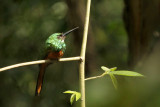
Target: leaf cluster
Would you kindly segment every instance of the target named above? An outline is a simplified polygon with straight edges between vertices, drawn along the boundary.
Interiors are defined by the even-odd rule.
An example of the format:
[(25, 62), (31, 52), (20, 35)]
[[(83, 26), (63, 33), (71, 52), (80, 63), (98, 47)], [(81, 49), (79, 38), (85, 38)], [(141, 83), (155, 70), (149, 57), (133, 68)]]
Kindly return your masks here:
[(72, 105), (74, 100), (76, 99), (77, 102), (81, 97), (81, 93), (74, 91), (69, 90), (62, 93), (66, 93), (71, 94), (70, 101), (71, 105)]
[(117, 67), (110, 68), (110, 69), (104, 66), (102, 66), (101, 69), (105, 71), (101, 76), (109, 75), (110, 76), (112, 81), (115, 88), (116, 90), (117, 88), (117, 83), (118, 85), (116, 77), (114, 75), (128, 76), (134, 76), (139, 77), (143, 77), (143, 75), (139, 73), (131, 71), (121, 70), (116, 71), (117, 69)]

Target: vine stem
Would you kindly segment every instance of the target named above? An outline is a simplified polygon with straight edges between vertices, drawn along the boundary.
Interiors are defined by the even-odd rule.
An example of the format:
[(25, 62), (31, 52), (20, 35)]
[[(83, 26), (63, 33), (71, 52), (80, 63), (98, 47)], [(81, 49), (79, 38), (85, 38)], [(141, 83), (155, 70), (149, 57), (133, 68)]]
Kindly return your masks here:
[[(0, 72), (4, 71), (15, 68), (25, 66), (31, 65), (40, 64), (44, 63), (53, 62), (52, 60), (36, 60), (38, 61), (33, 61), (20, 63), (12, 65), (6, 67), (0, 68)], [(79, 57), (75, 57), (63, 58), (58, 59), (58, 61), (62, 62), (63, 61), (72, 61), (81, 60), (82, 58), (78, 56)], [(55, 60), (54, 59), (54, 61), (55, 61)]]
[(82, 59), (79, 66), (79, 73), (80, 85), (81, 99), (81, 107), (85, 107), (86, 103), (85, 105), (85, 56), (86, 50), (87, 40), (88, 30), (89, 24), (90, 10), (91, 4), (91, 0), (87, 0), (86, 14), (85, 19), (84, 29), (83, 36), (82, 44), (80, 57), (82, 58)]

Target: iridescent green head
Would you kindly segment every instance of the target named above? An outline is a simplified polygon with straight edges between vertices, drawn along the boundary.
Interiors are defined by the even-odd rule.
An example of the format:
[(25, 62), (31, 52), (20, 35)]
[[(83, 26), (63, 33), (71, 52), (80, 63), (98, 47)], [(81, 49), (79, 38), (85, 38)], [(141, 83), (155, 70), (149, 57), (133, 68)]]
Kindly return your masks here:
[(49, 37), (46, 41), (46, 47), (48, 51), (48, 49), (54, 52), (55, 51), (61, 51), (62, 50), (64, 52), (66, 48), (66, 45), (64, 41), (66, 37), (66, 35), (67, 35), (73, 31), (79, 28), (77, 27), (73, 29), (68, 31), (65, 33), (55, 33), (50, 36)]

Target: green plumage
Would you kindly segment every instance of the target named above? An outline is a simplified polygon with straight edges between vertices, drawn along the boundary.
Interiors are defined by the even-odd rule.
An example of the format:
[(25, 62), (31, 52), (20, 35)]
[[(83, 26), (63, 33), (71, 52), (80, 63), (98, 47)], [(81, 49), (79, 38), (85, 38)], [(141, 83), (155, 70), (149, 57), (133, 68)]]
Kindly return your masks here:
[(63, 53), (66, 49), (66, 45), (64, 41), (64, 37), (63, 39), (60, 35), (62, 35), (62, 33), (55, 33), (50, 36), (49, 37), (46, 41), (45, 44), (47, 49), (54, 51), (52, 52), (57, 51), (61, 51), (62, 49)]
[[(67, 35), (73, 31), (79, 28), (77, 27), (75, 28), (70, 30), (64, 33), (55, 33), (48, 37), (48, 38), (45, 43), (45, 45), (44, 45), (46, 49), (43, 51), (46, 51), (45, 54), (44, 58), (45, 60), (48, 59), (46, 60), (51, 59), (57, 59), (63, 56), (64, 52), (66, 48), (66, 45), (64, 41), (66, 37), (66, 35)], [(36, 92), (35, 94), (36, 96), (40, 95), (40, 94), (42, 87), (44, 75), (46, 67), (50, 64), (51, 64), (50, 62), (48, 63), (41, 64), (39, 65), (40, 69), (38, 76), (36, 88)]]

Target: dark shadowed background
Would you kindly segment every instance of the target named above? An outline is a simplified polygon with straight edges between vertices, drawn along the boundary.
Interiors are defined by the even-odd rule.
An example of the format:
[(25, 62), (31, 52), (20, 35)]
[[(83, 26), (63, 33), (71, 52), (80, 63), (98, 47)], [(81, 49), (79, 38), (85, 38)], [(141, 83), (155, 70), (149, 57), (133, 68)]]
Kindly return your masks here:
[[(117, 76), (119, 89), (115, 90), (109, 77), (86, 81), (86, 103), (87, 107), (160, 107), (160, 101), (160, 42), (159, 38), (160, 24), (160, 0), (92, 0), (90, 23), (86, 56), (86, 77), (94, 76), (103, 73), (100, 66), (115, 67), (122, 70), (133, 70), (141, 73), (145, 75), (145, 78), (129, 77), (121, 77)], [(66, 40), (67, 48), (64, 57), (79, 56), (80, 52), (85, 15), (85, 8), (86, 0), (0, 0), (0, 68), (6, 66), (22, 62), (37, 60), (41, 57), (41, 50), (46, 39), (52, 34), (56, 32), (64, 32), (73, 28), (79, 25), (79, 30), (76, 31), (68, 36)], [(34, 95), (38, 72), (38, 65), (27, 66), (13, 69), (4, 72), (0, 72), (0, 107), (69, 107), (71, 106), (69, 102), (70, 95), (64, 94), (62, 93), (67, 90), (79, 91), (78, 70), (78, 62), (57, 62), (49, 66), (45, 74), (42, 92), (40, 97), (35, 97)], [(71, 105), (74, 107), (79, 107), (79, 101)]]

